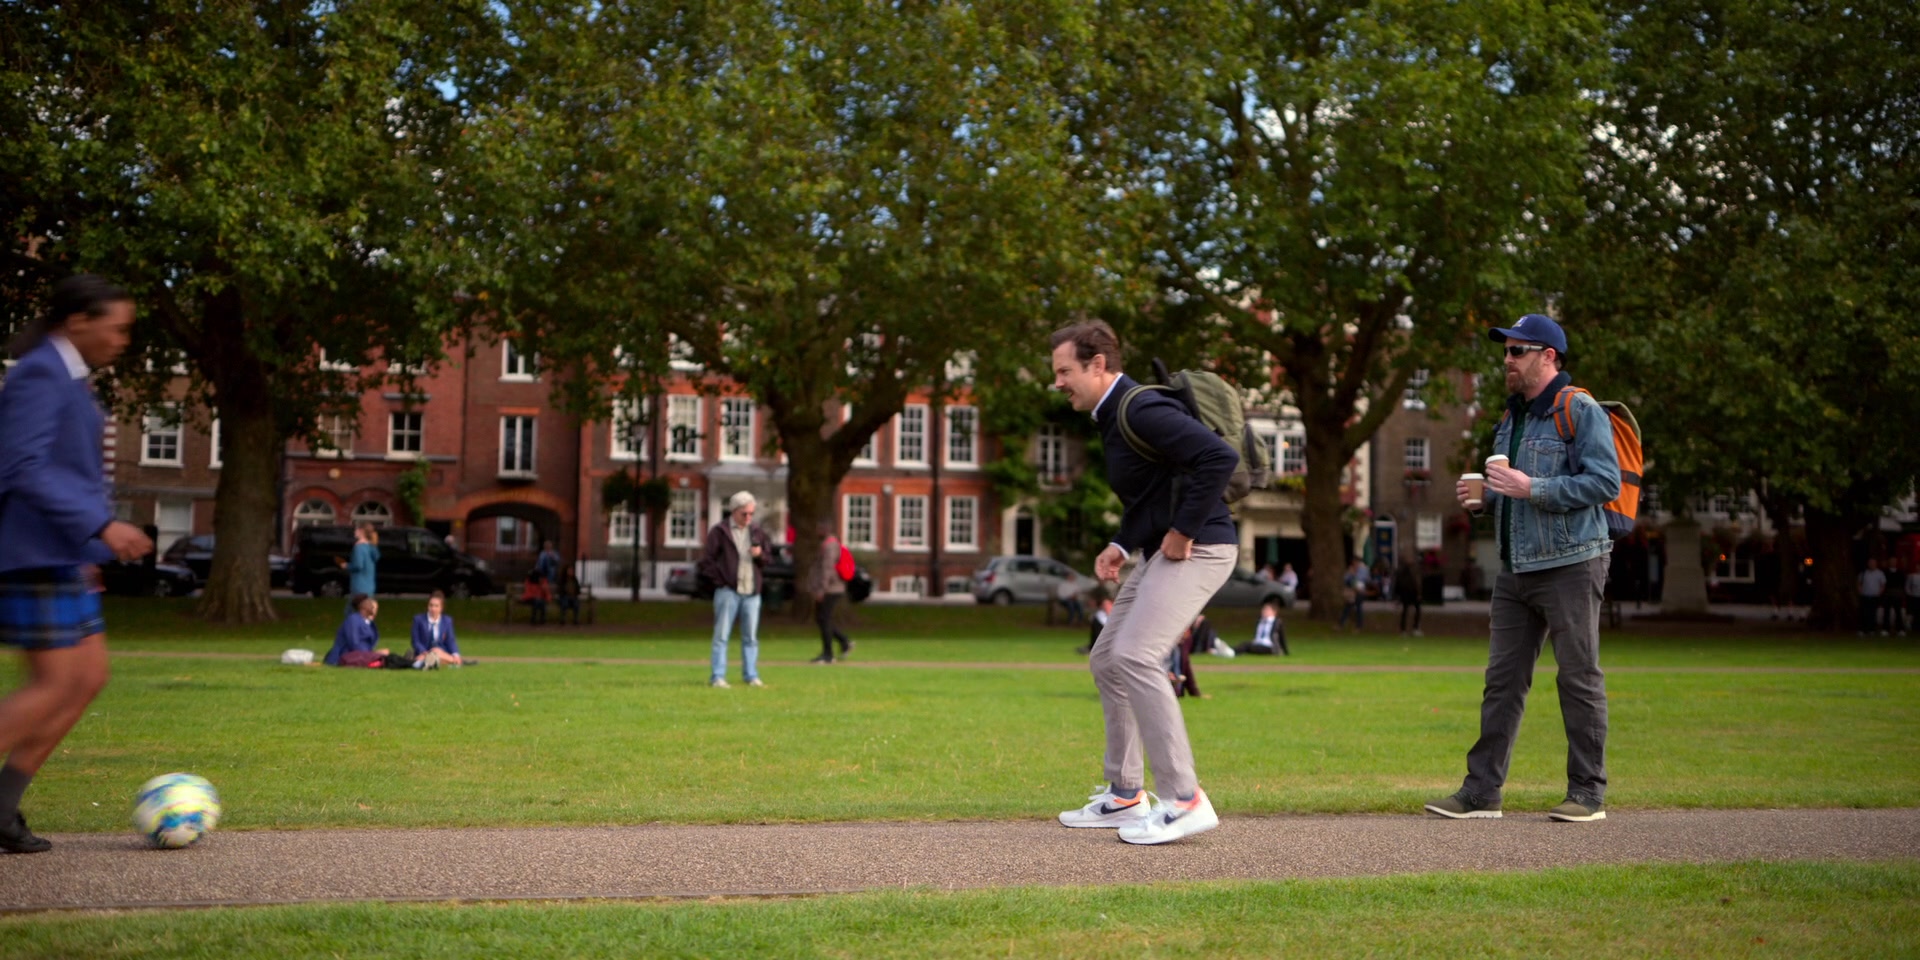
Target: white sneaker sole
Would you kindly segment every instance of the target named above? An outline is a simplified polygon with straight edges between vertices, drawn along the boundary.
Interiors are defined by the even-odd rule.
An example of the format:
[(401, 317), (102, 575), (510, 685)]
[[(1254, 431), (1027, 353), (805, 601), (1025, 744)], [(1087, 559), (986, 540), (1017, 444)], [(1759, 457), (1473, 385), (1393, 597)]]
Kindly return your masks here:
[(1119, 838), (1128, 843), (1138, 845), (1157, 845), (1177, 841), (1216, 828), (1219, 824), (1218, 814), (1196, 812), (1180, 818), (1170, 825), (1163, 825), (1153, 821), (1149, 821), (1134, 828), (1120, 831)]
[(1110, 815), (1104, 817), (1083, 819), (1085, 813), (1084, 809), (1063, 812), (1057, 817), (1062, 826), (1073, 828), (1114, 829), (1143, 824), (1149, 818), (1127, 812)]
[(1451, 819), (1502, 819), (1502, 812), (1498, 810), (1476, 810), (1463, 813), (1454, 813), (1441, 808), (1436, 805), (1428, 804), (1424, 808), (1427, 812)]
[(1574, 816), (1562, 814), (1548, 813), (1548, 819), (1563, 822), (1592, 822), (1606, 819), (1606, 812), (1602, 810), (1586, 816)]

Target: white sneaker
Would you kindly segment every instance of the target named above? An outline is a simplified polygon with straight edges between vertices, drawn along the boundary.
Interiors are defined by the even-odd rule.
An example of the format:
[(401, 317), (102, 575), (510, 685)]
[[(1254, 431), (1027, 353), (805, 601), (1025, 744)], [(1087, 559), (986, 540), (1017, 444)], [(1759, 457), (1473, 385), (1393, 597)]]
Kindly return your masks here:
[(723, 678), (712, 678), (710, 682), (710, 686), (716, 688), (730, 688), (730, 684)]
[(1127, 843), (1149, 845), (1168, 843), (1215, 828), (1219, 823), (1219, 819), (1204, 791), (1199, 791), (1192, 802), (1165, 801), (1155, 804), (1150, 816), (1136, 824), (1119, 829), (1119, 838)]
[(1211, 652), (1216, 656), (1227, 658), (1234, 658), (1236, 654), (1235, 650), (1229, 646), (1221, 639), (1216, 637), (1213, 643)]
[(1115, 828), (1141, 823), (1150, 815), (1155, 797), (1144, 790), (1131, 801), (1120, 801), (1107, 785), (1089, 797), (1090, 802), (1081, 808), (1060, 813), (1058, 819), (1063, 826), (1074, 828)]

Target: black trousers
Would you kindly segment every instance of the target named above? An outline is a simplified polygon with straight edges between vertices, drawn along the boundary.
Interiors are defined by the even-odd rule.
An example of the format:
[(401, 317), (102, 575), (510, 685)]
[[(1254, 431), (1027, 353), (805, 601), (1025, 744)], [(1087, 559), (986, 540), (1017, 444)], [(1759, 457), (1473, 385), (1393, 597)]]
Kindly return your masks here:
[(833, 644), (837, 640), (842, 654), (850, 648), (850, 642), (846, 634), (833, 625), (834, 610), (845, 593), (827, 593), (816, 605), (815, 614), (822, 641), (822, 656), (830, 661), (833, 657)]

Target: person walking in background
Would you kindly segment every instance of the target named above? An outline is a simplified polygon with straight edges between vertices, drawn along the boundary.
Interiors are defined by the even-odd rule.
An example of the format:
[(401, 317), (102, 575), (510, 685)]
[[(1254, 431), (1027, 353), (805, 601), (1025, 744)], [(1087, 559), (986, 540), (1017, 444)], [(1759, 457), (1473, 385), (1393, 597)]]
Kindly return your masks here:
[(1412, 635), (1418, 637), (1423, 635), (1421, 628), (1422, 600), (1420, 593), (1418, 577), (1411, 559), (1403, 559), (1395, 570), (1393, 581), (1393, 594), (1400, 604), (1400, 635), (1408, 634), (1408, 612), (1412, 613)]
[[(1502, 792), (1542, 643), (1551, 634), (1568, 755), (1566, 799), (1547, 813), (1551, 820), (1583, 822), (1605, 819), (1607, 707), (1605, 684), (1599, 661), (1599, 625), (1612, 545), (1602, 507), (1621, 494), (1620, 470), (1608, 414), (1584, 391), (1561, 392), (1572, 383), (1563, 366), (1569, 351), (1563, 330), (1549, 317), (1529, 313), (1510, 328), (1492, 330), (1489, 337), (1504, 344), (1508, 412), (1495, 431), (1494, 452), (1510, 459), (1487, 464), (1483, 509), (1492, 512), (1501, 570), (1495, 580), (1490, 612), (1490, 643), (1478, 739), (1467, 754), (1467, 775), (1460, 791), (1425, 804), (1426, 811), (1452, 819), (1500, 817)], [(1558, 408), (1574, 423), (1573, 440), (1563, 442), (1554, 418)], [(1461, 479), (1455, 490), (1463, 509), (1468, 501), (1469, 485)]]
[(429, 597), (426, 611), (415, 616), (412, 624), (411, 639), (412, 651), (416, 669), (434, 669), (440, 666), (461, 666), (463, 662), (455, 635), (453, 618), (444, 614), (444, 593), (435, 590)]
[(1343, 577), (1343, 599), (1344, 603), (1336, 629), (1344, 630), (1350, 614), (1354, 621), (1354, 632), (1360, 632), (1364, 626), (1364, 605), (1370, 582), (1370, 578), (1366, 567), (1362, 560), (1356, 558), (1351, 561), (1348, 571)]
[(1886, 575), (1880, 568), (1877, 558), (1867, 558), (1866, 569), (1857, 576), (1858, 616), (1858, 635), (1865, 636), (1875, 631), (1882, 596), (1885, 591)]
[(113, 561), (132, 562), (150, 554), (155, 544), (139, 528), (116, 519), (103, 469), (104, 417), (89, 381), (91, 372), (114, 363), (129, 344), (135, 313), (130, 294), (100, 277), (80, 274), (55, 285), (47, 315), (16, 334), (10, 351), (17, 361), (0, 386), (0, 421), (7, 439), (0, 447), (0, 641), (22, 651), (24, 683), (0, 704), (0, 852), (33, 853), (49, 851), (51, 843), (31, 832), (19, 806), (34, 777), (108, 681), (108, 660), (97, 564)]
[(1261, 606), (1261, 618), (1257, 624), (1253, 639), (1235, 648), (1236, 654), (1273, 655), (1277, 650), (1283, 655), (1290, 655), (1283, 623), (1280, 618), (1278, 606), (1268, 601)]
[(752, 520), (758, 504), (752, 494), (741, 490), (727, 500), (728, 515), (708, 530), (700, 563), (701, 575), (715, 586), (713, 597), (715, 617), (710, 663), (710, 687), (729, 688), (726, 678), (727, 650), (735, 620), (740, 626), (744, 682), (753, 687), (764, 687), (758, 673), (758, 627), (766, 558), (772, 552), (771, 540)]
[(815, 603), (815, 619), (821, 636), (822, 652), (809, 662), (827, 664), (834, 663), (834, 643), (838, 643), (841, 656), (845, 656), (854, 647), (854, 642), (834, 624), (834, 615), (839, 602), (846, 597), (846, 585), (840, 574), (842, 563), (842, 544), (829, 523), (821, 523), (819, 531), (822, 538), (819, 557), (812, 575), (811, 595)]
[(375, 595), (377, 565), (379, 558), (377, 529), (372, 523), (363, 521), (355, 526), (355, 542), (348, 559), (338, 561), (347, 571), (349, 580), (347, 588), (350, 596), (355, 594), (371, 597)]
[[(1095, 575), (1103, 582), (1116, 582), (1132, 551), (1141, 550), (1142, 559), (1119, 590), (1105, 630), (1090, 654), (1090, 666), (1101, 697), (1106, 736), (1104, 767), (1107, 785), (1083, 807), (1062, 812), (1058, 820), (1067, 827), (1118, 828), (1120, 840), (1138, 844), (1162, 844), (1217, 827), (1219, 817), (1198, 782), (1181, 708), (1166, 680), (1165, 658), (1237, 564), (1239, 533), (1222, 496), (1239, 462), (1239, 453), (1195, 418), (1182, 402), (1160, 391), (1144, 390), (1121, 370), (1121, 348), (1110, 326), (1096, 320), (1063, 328), (1051, 336), (1054, 388), (1066, 393), (1074, 409), (1093, 416), (1103, 438), (1108, 481), (1123, 505), (1119, 532), (1095, 561)], [(1142, 456), (1121, 432), (1122, 407), (1132, 433), (1159, 457)], [(1144, 786), (1148, 762), (1164, 800), (1150, 805)]]

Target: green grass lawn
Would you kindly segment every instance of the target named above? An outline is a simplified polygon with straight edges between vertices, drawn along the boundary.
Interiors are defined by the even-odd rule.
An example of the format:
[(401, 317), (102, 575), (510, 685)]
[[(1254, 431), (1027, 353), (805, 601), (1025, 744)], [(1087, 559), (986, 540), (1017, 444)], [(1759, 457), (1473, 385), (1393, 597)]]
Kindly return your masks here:
[(424, 905), (365, 904), (188, 911), (0, 917), (0, 958), (457, 957), (1047, 957), (1051, 958), (1414, 957), (1894, 957), (1920, 953), (1920, 862), (1902, 863), (1588, 867), (1513, 874), (1445, 874), (1383, 878), (1063, 889), (1010, 889), (954, 893), (890, 892), (777, 901)]
[[(876, 669), (802, 666), (814, 647), (788, 622), (769, 630), (765, 689), (705, 687), (705, 640), (697, 606), (657, 603), (657, 619), (680, 624), (566, 639), (468, 629), (463, 645), (482, 665), (433, 673), (283, 667), (271, 661), (118, 657), (113, 681), (35, 784), (27, 808), (37, 830), (122, 830), (134, 787), (156, 773), (185, 769), (213, 779), (229, 808), (224, 828), (999, 818), (1043, 817), (1078, 802), (1100, 778), (1101, 724), (1096, 693), (1082, 670), (940, 667), (951, 661), (1072, 664), (1080, 632), (1037, 627), (1035, 609), (866, 608), (859, 657), (927, 664)], [(1807, 674), (1645, 670), (1610, 677), (1612, 807), (1910, 806), (1920, 791), (1920, 673)], [(1410, 811), (1457, 786), (1477, 726), (1480, 679), (1476, 672), (1223, 673), (1203, 657), (1199, 676), (1212, 699), (1185, 703), (1202, 779), (1223, 813)], [(1800, 638), (1669, 640), (1635, 633), (1609, 639), (1607, 660), (1652, 666), (1920, 666), (1902, 645)], [(111, 644), (119, 649), (277, 653), (332, 620), (333, 603), (301, 602), (286, 621), (263, 628), (199, 628), (177, 604), (119, 603), (109, 610)], [(1509, 809), (1547, 808), (1563, 794), (1564, 741), (1550, 675), (1542, 675), (1517, 751), (1506, 801)], [(1456, 638), (1337, 637), (1302, 628), (1292, 663), (1480, 663), (1485, 641)], [(542, 654), (691, 661), (688, 665), (485, 663), (485, 658)]]

